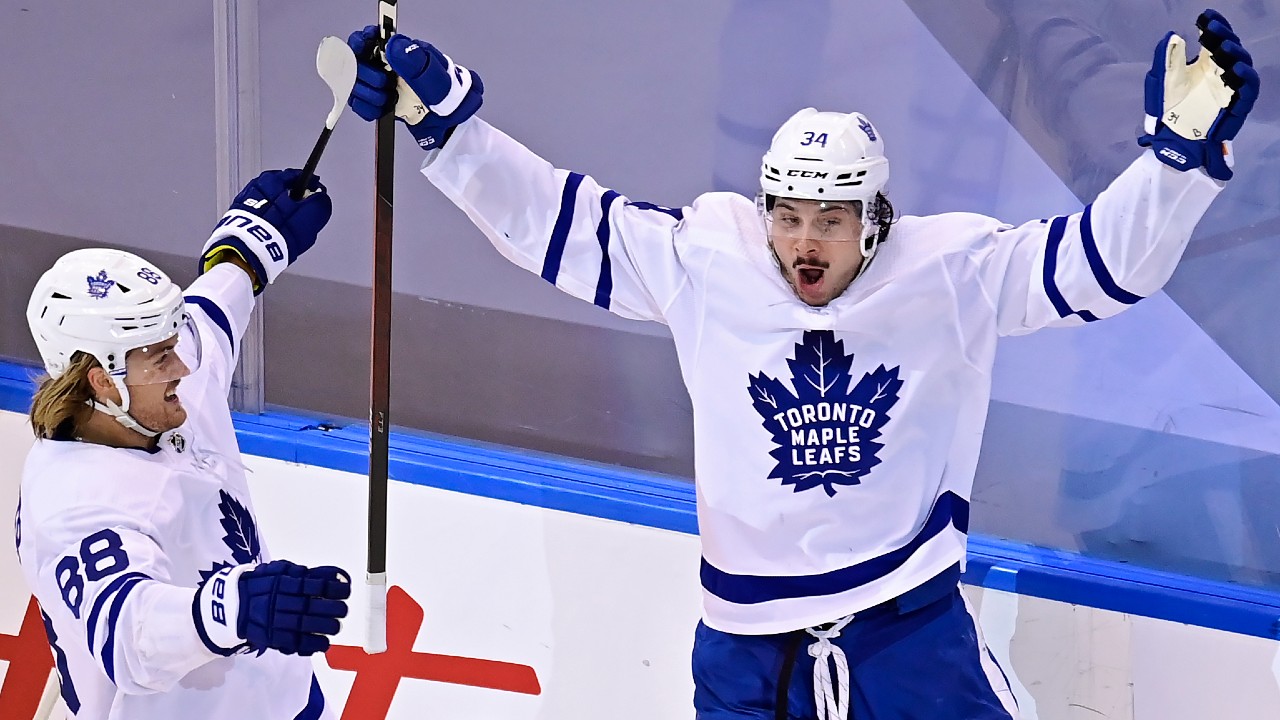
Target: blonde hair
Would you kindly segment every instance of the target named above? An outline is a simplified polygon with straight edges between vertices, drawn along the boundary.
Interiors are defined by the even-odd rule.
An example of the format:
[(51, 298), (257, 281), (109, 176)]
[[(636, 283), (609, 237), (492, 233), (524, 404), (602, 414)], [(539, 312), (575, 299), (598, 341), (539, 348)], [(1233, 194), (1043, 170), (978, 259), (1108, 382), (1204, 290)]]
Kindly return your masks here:
[(101, 366), (89, 353), (76, 352), (65, 372), (55, 379), (45, 374), (40, 380), (29, 410), (29, 420), (36, 437), (43, 439), (67, 440), (76, 437), (79, 427), (94, 410), (85, 403), (94, 397), (88, 375), (90, 370)]

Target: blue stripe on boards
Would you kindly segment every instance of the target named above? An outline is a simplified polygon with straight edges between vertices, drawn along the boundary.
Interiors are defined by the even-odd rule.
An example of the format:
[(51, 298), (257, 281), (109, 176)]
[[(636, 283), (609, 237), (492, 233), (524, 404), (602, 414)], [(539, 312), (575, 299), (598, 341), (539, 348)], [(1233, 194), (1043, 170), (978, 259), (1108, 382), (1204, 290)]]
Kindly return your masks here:
[(936, 536), (949, 526), (953, 526), (963, 533), (967, 533), (969, 518), (969, 503), (958, 495), (947, 490), (939, 497), (919, 533), (904, 546), (861, 563), (816, 575), (796, 576), (768, 576), (736, 575), (717, 569), (703, 559), (700, 572), (702, 585), (708, 592), (726, 601), (738, 604), (755, 604), (781, 599), (832, 595), (862, 586), (884, 577), (900, 567), (926, 542)]
[(600, 270), (594, 300), (594, 304), (607, 310), (610, 306), (612, 289), (613, 289), (609, 248), (610, 236), (610, 224), (609, 219), (611, 206), (620, 195), (616, 192), (610, 189), (601, 197), (601, 204), (602, 216), (597, 229), (597, 236), (602, 254)]
[(183, 298), (188, 303), (193, 304), (203, 310), (213, 323), (223, 331), (226, 336), (230, 349), (234, 355), (236, 348), (234, 334), (227, 316), (223, 310), (213, 301), (207, 297), (195, 295), (188, 295)]
[(1126, 305), (1133, 305), (1144, 298), (1127, 291), (1120, 287), (1111, 276), (1102, 258), (1093, 234), (1091, 224), (1091, 215), (1092, 203), (1084, 209), (1080, 224), (1080, 231), (1083, 249), (1092, 273), (1100, 287), (1107, 296)]
[(121, 589), (117, 594), (109, 612), (107, 620), (108, 630), (102, 653), (102, 660), (104, 669), (109, 679), (114, 683), (114, 643), (116, 624), (123, 607), (124, 601), (134, 588), (149, 578), (142, 576), (131, 578)]
[(569, 173), (563, 191), (559, 211), (544, 259), (541, 277), (549, 283), (556, 284), (570, 229), (572, 224), (577, 191), (585, 176), (578, 173)]
[(297, 714), (294, 720), (318, 720), (321, 718), (325, 704), (324, 697), (315, 675), (313, 675), (307, 704), (302, 711)]
[(87, 623), (88, 629), (87, 635), (89, 651), (94, 653), (94, 643), (98, 622), (98, 616), (107, 603), (124, 584), (133, 578), (150, 579), (147, 575), (139, 572), (131, 572), (120, 575), (112, 580), (96, 597)]
[(1064, 318), (1074, 314), (1080, 317), (1087, 322), (1095, 322), (1098, 318), (1088, 311), (1076, 311), (1071, 308), (1057, 286), (1055, 276), (1058, 251), (1065, 233), (1067, 219), (1064, 215), (1053, 218), (1046, 242), (1043, 275), (1043, 283), (1046, 294), (1060, 317)]

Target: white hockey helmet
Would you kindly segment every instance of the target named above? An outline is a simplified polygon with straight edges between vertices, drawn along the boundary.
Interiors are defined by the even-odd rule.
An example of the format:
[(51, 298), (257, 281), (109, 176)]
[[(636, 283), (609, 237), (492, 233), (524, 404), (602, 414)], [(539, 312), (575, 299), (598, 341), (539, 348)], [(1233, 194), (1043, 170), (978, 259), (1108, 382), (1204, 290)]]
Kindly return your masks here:
[[(91, 354), (112, 378), (122, 397), (121, 404), (91, 402), (94, 407), (115, 417), (121, 424), (149, 436), (155, 435), (128, 416), (129, 400), (128, 386), (172, 381), (193, 372), (200, 362), (199, 336), (186, 312), (182, 291), (165, 273), (140, 257), (124, 251), (105, 249), (80, 249), (64, 255), (38, 279), (27, 308), (27, 320), (47, 373), (55, 379), (65, 372), (77, 351)], [(127, 373), (126, 357), (129, 351), (162, 342), (182, 333), (178, 355), (181, 361), (133, 375)]]
[(806, 108), (796, 113), (779, 128), (762, 160), (761, 189), (765, 196), (830, 201), (859, 201), (862, 209), (862, 254), (869, 258), (874, 252), (880, 234), (872, 214), (877, 195), (882, 191), (889, 178), (889, 165), (885, 156), (881, 136), (868, 119), (859, 113), (820, 112), (813, 108)]

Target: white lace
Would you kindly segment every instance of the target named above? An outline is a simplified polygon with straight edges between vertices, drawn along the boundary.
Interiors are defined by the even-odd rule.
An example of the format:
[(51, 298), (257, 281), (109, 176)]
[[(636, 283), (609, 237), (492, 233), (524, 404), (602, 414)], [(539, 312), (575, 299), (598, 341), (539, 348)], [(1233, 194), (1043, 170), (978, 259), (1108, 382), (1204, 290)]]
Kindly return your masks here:
[[(830, 628), (823, 630), (810, 628), (805, 631), (818, 639), (808, 647), (808, 654), (815, 659), (814, 672), (814, 693), (817, 712), (817, 720), (847, 720), (849, 713), (849, 672), (845, 652), (830, 641), (839, 637), (841, 631), (855, 616), (849, 615), (835, 622)], [(835, 662), (838, 692), (833, 692), (832, 682), (828, 658)]]

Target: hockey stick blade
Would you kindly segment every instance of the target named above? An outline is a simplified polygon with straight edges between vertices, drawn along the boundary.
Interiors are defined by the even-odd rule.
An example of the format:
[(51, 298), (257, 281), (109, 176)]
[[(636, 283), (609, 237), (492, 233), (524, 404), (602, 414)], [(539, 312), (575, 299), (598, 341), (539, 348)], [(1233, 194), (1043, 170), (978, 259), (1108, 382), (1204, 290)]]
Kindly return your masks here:
[(333, 97), (333, 105), (325, 121), (325, 126), (313, 148), (303, 168), (302, 173), (289, 195), (296, 201), (303, 198), (323, 152), (355, 84), (357, 64), (354, 54), (348, 45), (336, 36), (326, 36), (320, 43), (316, 57), (316, 71), (329, 88)]

